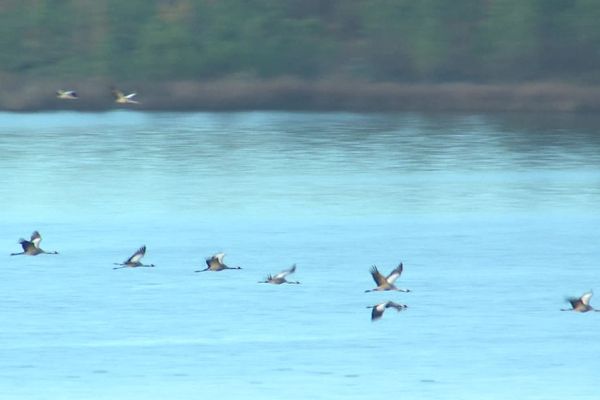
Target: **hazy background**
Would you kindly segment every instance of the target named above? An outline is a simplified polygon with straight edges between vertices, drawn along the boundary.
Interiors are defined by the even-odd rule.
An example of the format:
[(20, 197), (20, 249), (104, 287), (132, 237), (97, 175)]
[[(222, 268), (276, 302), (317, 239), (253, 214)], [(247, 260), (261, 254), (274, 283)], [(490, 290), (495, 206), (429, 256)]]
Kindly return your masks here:
[[(250, 0), (62, 0), (2, 0), (0, 6), (0, 85), (11, 94), (0, 102), (4, 109), (51, 108), (58, 105), (38, 100), (61, 86), (86, 92), (87, 107), (101, 107), (110, 85), (152, 94), (143, 101), (146, 107), (165, 108), (169, 102), (152, 100), (164, 93), (182, 108), (267, 107), (280, 104), (282, 97), (291, 108), (309, 104), (317, 107), (333, 105), (350, 95), (357, 97), (354, 82), (380, 84), (371, 89), (361, 88), (357, 93), (375, 97), (362, 102), (382, 101), (382, 107), (407, 84), (430, 84), (527, 85), (544, 82), (546, 96), (555, 97), (566, 90), (565, 84), (578, 87), (580, 91), (600, 80), (600, 3), (593, 0)], [(450, 90), (467, 96), (471, 93), (461, 85)], [(444, 103), (456, 102), (451, 96), (443, 95)], [(503, 104), (515, 101), (505, 94)], [(315, 98), (328, 97), (322, 105)], [(597, 104), (596, 97), (583, 102)], [(471, 105), (482, 104), (480, 98)], [(539, 95), (539, 85), (533, 89)]]

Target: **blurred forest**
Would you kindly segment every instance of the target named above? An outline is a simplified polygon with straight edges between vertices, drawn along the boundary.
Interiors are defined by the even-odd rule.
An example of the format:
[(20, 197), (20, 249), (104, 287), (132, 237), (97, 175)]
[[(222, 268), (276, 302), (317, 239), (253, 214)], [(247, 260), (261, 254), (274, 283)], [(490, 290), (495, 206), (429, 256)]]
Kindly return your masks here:
[(94, 79), (104, 82), (147, 82), (155, 85), (159, 82), (255, 81), (290, 79), (294, 82), (320, 81), (413, 84), (463, 83), (500, 85), (530, 82), (549, 82), (584, 86), (600, 83), (600, 1), (594, 0), (124, 0), (0, 0), (0, 85), (30, 82), (75, 82)]

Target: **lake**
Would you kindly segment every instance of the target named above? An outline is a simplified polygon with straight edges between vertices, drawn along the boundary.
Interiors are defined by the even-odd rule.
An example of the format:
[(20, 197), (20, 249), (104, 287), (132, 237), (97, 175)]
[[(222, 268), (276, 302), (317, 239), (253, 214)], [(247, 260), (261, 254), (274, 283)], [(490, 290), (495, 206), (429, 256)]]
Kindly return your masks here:
[[(104, 113), (0, 113), (0, 243), (3, 277), (0, 283), (0, 391), (2, 399), (369, 399), (377, 397), (412, 399), (598, 399), (600, 314), (563, 312), (566, 297), (600, 288), (600, 116), (580, 114), (380, 114), (251, 112), (229, 113), (150, 113), (115, 111)], [(368, 271), (373, 264), (386, 274), (402, 261), (405, 269), (397, 284), (412, 292), (363, 292), (376, 286)], [(44, 237), (40, 247), (60, 255), (11, 256), (35, 229)], [(264, 285), (257, 282), (294, 264), (300, 285)], [(225, 251), (225, 262), (242, 270), (194, 273), (205, 266), (204, 258)], [(144, 261), (157, 267), (112, 269), (144, 244), (148, 248)], [(369, 306), (389, 299), (409, 306), (404, 312), (388, 309), (379, 321), (371, 322)]]

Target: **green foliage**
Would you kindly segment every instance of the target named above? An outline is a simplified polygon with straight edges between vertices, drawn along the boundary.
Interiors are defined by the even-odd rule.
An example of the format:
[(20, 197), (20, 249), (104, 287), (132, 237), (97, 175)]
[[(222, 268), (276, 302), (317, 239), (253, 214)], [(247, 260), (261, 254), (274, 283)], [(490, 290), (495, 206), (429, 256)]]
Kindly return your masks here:
[(289, 76), (308, 78), (346, 76), (386, 81), (512, 81), (546, 79), (596, 82), (600, 79), (600, 2), (595, 0), (217, 0), (4, 0), (0, 5), (0, 73), (33, 77), (69, 78), (94, 77), (109, 79), (206, 79), (232, 76), (270, 78)]

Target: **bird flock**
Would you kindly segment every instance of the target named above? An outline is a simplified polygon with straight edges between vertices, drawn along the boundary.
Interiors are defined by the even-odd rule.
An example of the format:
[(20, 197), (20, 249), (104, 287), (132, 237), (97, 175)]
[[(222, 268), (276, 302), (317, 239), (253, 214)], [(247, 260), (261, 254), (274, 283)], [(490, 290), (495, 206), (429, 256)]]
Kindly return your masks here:
[[(402, 262), (385, 277), (374, 264), (369, 271), (377, 286), (372, 289), (365, 290), (365, 292), (386, 291), (411, 292), (409, 289), (395, 287), (396, 280), (401, 276), (403, 268)], [(32, 233), (29, 241), (22, 238), (18, 241), (24, 251), (10, 254), (11, 256), (22, 255), (35, 256), (41, 254), (60, 254), (56, 251), (45, 251), (40, 246), (42, 238), (37, 230)], [(580, 297), (569, 297), (565, 299), (570, 303), (571, 307), (560, 311), (570, 311), (583, 313), (591, 311), (600, 312), (591, 306), (590, 301), (594, 292), (590, 291), (585, 293)], [(114, 269), (147, 267), (152, 268), (155, 264), (145, 264), (141, 261), (146, 252), (146, 246), (142, 245), (139, 249), (134, 252), (131, 256), (121, 263), (114, 263)], [(211, 271), (216, 272), (226, 270), (241, 270), (240, 266), (230, 267), (223, 262), (225, 253), (221, 252), (205, 259), (206, 268), (193, 272), (202, 272)], [(386, 309), (393, 308), (399, 312), (408, 309), (407, 305), (390, 301), (386, 301), (366, 307), (371, 309), (371, 320), (376, 321), (382, 317)], [(274, 275), (268, 274), (264, 280), (257, 282), (277, 285), (286, 284), (300, 284), (300, 281), (288, 281), (287, 277), (296, 272), (296, 263), (289, 268)]]

